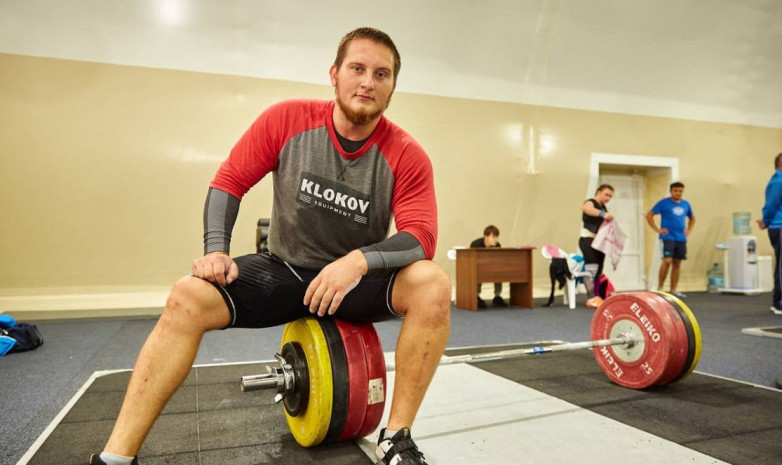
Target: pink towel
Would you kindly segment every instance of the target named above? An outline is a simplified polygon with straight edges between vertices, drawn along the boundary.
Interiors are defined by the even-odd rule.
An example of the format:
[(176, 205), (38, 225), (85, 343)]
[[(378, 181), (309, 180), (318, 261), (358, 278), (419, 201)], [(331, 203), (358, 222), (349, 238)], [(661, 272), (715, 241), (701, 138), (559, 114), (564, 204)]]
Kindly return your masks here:
[(591, 245), (595, 249), (601, 251), (611, 258), (613, 269), (616, 269), (623, 251), (626, 238), (626, 234), (620, 229), (616, 221), (604, 221), (601, 225)]

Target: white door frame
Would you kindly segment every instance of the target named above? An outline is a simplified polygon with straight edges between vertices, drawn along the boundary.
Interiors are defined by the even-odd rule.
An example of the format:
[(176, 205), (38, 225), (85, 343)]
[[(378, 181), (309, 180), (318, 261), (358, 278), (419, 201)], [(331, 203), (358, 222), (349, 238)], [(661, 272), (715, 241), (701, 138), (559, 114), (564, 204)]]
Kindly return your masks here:
[(598, 153), (592, 152), (590, 159), (590, 174), (586, 197), (584, 198), (592, 198), (598, 185), (601, 164), (610, 165), (619, 165), (628, 166), (666, 168), (670, 169), (670, 175), (669, 184), (679, 179), (679, 162), (678, 158), (616, 154)]
[[(629, 236), (633, 236), (632, 242), (636, 244), (633, 250), (627, 248), (627, 243), (622, 255), (623, 259), (616, 271), (612, 267), (604, 266), (603, 271), (610, 279), (618, 292), (642, 290), (647, 288), (645, 257), (645, 232), (646, 222), (644, 216), (644, 194), (645, 188), (644, 175), (635, 174), (601, 174), (600, 183), (607, 183), (622, 190), (629, 190), (625, 183), (630, 182), (633, 201), (632, 212), (623, 211), (622, 219), (625, 226), (624, 232)], [(613, 215), (618, 215), (617, 197), (615, 194), (612, 206)], [(637, 275), (637, 280), (629, 282), (625, 273), (631, 273)], [(632, 260), (634, 255), (637, 260), (636, 265), (629, 269), (628, 260)], [(635, 219), (634, 224), (626, 221), (631, 216)]]
[[(590, 169), (589, 182), (585, 198), (592, 198), (598, 185), (600, 172), (600, 165), (616, 165), (630, 167), (638, 167), (664, 169), (668, 170), (669, 174), (669, 184), (679, 179), (679, 158), (619, 154), (613, 154), (592, 152), (590, 159)], [(660, 265), (660, 257), (653, 255), (648, 272), (646, 275), (647, 289), (656, 289), (658, 282), (657, 270)], [(640, 255), (645, 257), (645, 244), (639, 240)]]

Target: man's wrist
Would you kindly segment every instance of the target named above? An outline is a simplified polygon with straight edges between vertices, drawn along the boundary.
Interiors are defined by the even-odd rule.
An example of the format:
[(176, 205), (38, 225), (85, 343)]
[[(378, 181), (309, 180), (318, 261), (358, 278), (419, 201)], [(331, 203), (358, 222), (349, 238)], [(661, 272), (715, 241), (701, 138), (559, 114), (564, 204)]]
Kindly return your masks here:
[(230, 244), (214, 242), (205, 242), (204, 247), (204, 256), (213, 253), (223, 253), (230, 256)]
[(356, 249), (349, 253), (345, 258), (350, 258), (352, 262), (354, 262), (358, 270), (363, 277), (368, 271), (368, 263), (362, 251)]

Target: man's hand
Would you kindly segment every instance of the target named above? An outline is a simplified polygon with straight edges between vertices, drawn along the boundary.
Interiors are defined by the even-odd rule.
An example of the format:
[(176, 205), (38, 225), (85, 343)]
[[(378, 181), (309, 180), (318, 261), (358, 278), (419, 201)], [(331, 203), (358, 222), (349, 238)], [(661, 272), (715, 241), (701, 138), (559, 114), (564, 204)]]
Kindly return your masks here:
[(223, 252), (212, 252), (193, 261), (192, 272), (194, 276), (224, 286), (234, 281), (238, 276), (238, 267), (231, 257)]
[(758, 226), (761, 230), (763, 230), (767, 229), (767, 226), (762, 219), (757, 219), (756, 222)]
[(658, 233), (662, 235), (668, 234), (669, 232), (667, 228), (659, 228)]
[(322, 317), (327, 313), (332, 316), (337, 310), (343, 299), (352, 289), (356, 287), (367, 270), (367, 263), (362, 252), (355, 250), (324, 267), (307, 288), (304, 299), (304, 305), (308, 305), (311, 313), (316, 313)]
[(606, 214), (605, 212), (604, 218), (603, 216), (604, 221), (610, 221), (614, 219), (614, 217), (613, 213), (607, 212)]

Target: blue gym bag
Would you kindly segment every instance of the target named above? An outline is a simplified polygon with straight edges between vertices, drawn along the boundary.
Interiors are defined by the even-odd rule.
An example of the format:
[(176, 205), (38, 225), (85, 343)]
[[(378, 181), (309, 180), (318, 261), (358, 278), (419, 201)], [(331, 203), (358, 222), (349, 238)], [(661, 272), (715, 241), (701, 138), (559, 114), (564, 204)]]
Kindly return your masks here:
[(27, 323), (18, 323), (13, 317), (4, 314), (0, 314), (0, 357), (9, 353), (25, 351), (34, 349), (43, 344), (43, 338), (39, 330), (35, 325)]

